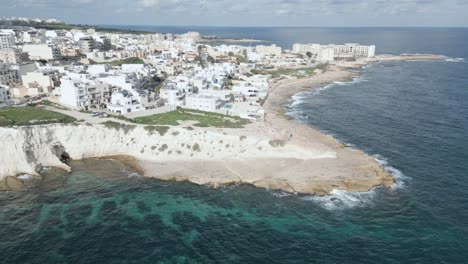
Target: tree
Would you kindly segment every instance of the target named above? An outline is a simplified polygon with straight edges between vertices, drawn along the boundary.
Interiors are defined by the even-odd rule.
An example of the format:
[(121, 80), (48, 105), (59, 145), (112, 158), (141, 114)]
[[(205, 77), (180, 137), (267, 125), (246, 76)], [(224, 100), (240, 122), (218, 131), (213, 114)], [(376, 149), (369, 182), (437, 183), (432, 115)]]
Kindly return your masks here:
[(234, 53), (233, 52), (229, 52), (228, 55), (229, 56), (234, 56)]
[(306, 55), (310, 58), (311, 58), (313, 54), (310, 52), (306, 52)]

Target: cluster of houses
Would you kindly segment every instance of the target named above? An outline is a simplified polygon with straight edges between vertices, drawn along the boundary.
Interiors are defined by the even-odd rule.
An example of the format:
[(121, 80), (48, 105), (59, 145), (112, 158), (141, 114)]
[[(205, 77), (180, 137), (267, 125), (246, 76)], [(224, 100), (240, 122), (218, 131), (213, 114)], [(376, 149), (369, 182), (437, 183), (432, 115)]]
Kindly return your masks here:
[(355, 44), (321, 46), (317, 44), (295, 44), (292, 50), (284, 50), (278, 46), (207, 45), (199, 42), (202, 38), (198, 32), (190, 32), (182, 35), (166, 34), (138, 34), (97, 32), (93, 29), (51, 30), (12, 26), (6, 29), (0, 29), (0, 107), (38, 96), (48, 96), (49, 100), (73, 109), (84, 110), (97, 109), (123, 115), (143, 115), (170, 111), (180, 107), (220, 113), (254, 119), (263, 119), (264, 113), (261, 104), (267, 95), (269, 84), (267, 75), (254, 74), (266, 67), (272, 68), (305, 67), (321, 61), (332, 61), (338, 58), (362, 58), (373, 57), (375, 53), (375, 46), (362, 46)]

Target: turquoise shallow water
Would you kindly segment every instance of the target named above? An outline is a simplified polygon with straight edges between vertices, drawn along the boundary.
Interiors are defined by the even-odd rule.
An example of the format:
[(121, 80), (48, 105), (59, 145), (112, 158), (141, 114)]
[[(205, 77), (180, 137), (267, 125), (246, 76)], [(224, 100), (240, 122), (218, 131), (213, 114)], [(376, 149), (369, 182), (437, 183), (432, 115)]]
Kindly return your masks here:
[[(130, 172), (121, 164), (107, 160), (89, 160), (72, 163), (75, 169), (72, 174), (53, 178), (25, 193), (0, 193), (0, 263), (373, 263), (465, 263), (468, 258), (468, 116), (468, 62), (406, 62), (377, 64), (361, 71), (362, 76), (352, 82), (331, 84), (320, 91), (311, 91), (298, 95), (288, 112), (298, 120), (315, 126), (375, 156), (399, 177), (398, 184), (392, 189), (378, 188), (370, 192), (361, 194), (338, 192), (326, 197), (298, 196), (246, 186), (230, 186), (218, 189), (186, 183), (175, 183), (128, 176)], [(468, 53), (461, 43), (468, 38), (467, 31), (436, 29), (430, 35), (424, 30), (419, 36), (424, 47), (432, 53), (468, 58)], [(413, 44), (408, 50), (416, 50), (413, 34), (399, 30), (367, 31), (363, 29), (361, 36), (373, 35)], [(324, 33), (329, 38), (346, 38), (350, 35), (330, 30)], [(403, 53), (406, 47), (388, 44), (392, 49)], [(268, 39), (286, 33), (280, 29)], [(288, 36), (298, 33), (293, 29)]]

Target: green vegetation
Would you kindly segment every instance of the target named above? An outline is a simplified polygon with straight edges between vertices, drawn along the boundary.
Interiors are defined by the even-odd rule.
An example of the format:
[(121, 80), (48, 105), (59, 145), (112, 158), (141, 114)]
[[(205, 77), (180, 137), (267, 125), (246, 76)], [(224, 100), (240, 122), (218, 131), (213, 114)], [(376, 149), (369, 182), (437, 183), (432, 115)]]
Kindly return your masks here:
[(32, 125), (44, 124), (53, 123), (71, 123), (77, 120), (70, 116), (55, 112), (39, 108), (33, 107), (27, 107), (10, 107), (0, 110), (0, 126), (8, 126), (19, 125), (17, 126)]
[(134, 57), (130, 57), (132, 58), (128, 58), (121, 60), (116, 60), (108, 62), (104, 62), (96, 63), (94, 64), (108, 64), (114, 66), (121, 66), (124, 64), (144, 64), (144, 61), (141, 59)]
[(201, 151), (200, 146), (198, 143), (196, 143), (192, 146), (192, 150), (195, 151), (200, 152)]
[(277, 147), (284, 147), (286, 144), (287, 143), (283, 140), (276, 139), (274, 140), (270, 140), (269, 143), (271, 146), (276, 148)]
[(70, 110), (70, 109), (59, 104), (52, 102), (48, 100), (43, 100), (39, 103), (42, 105), (48, 106), (63, 110)]
[(319, 65), (318, 64), (317, 69), (319, 69), (323, 71), (321, 72), (326, 72), (328, 68), (329, 64), (327, 63), (323, 63)]
[(282, 68), (274, 70), (251, 70), (251, 73), (254, 74), (271, 75), (272, 78), (279, 78), (286, 75), (289, 76), (294, 76), (298, 78), (308, 77), (314, 75), (315, 73), (314, 71), (318, 68), (312, 67), (310, 68)]
[(0, 127), (5, 127), (13, 125), (13, 122), (6, 118), (0, 115)]
[[(34, 22), (16, 21), (12, 21), (12, 25), (17, 26), (30, 26), (38, 29), (55, 30), (63, 30), (82, 29), (80, 30), (94, 29), (98, 32), (114, 33), (131, 34), (151, 34), (151, 32), (144, 31), (138, 30), (132, 30), (130, 29), (126, 30), (111, 28), (102, 27), (89, 25), (75, 24), (53, 23), (42, 23)], [(4, 23), (0, 23), (0, 25), (2, 24)]]
[(122, 129), (126, 135), (129, 131), (133, 130), (136, 126), (132, 125), (128, 125), (115, 122), (111, 121), (105, 121), (107, 122), (102, 123), (106, 128), (111, 129), (121, 130)]
[(170, 128), (171, 127), (165, 126), (145, 126), (144, 129), (150, 133), (152, 135), (156, 132), (157, 132), (162, 136), (163, 136), (167, 133)]
[(167, 144), (163, 144), (158, 150), (161, 152), (162, 152), (168, 149), (168, 145)]
[(224, 115), (216, 113), (207, 112), (195, 110), (187, 109), (178, 109), (178, 110), (162, 114), (158, 114), (149, 116), (135, 118), (134, 122), (139, 124), (156, 125), (179, 125), (179, 121), (194, 121), (198, 122), (195, 126), (204, 127), (234, 128), (241, 128), (250, 122), (249, 120), (243, 119), (239, 117), (229, 116)]

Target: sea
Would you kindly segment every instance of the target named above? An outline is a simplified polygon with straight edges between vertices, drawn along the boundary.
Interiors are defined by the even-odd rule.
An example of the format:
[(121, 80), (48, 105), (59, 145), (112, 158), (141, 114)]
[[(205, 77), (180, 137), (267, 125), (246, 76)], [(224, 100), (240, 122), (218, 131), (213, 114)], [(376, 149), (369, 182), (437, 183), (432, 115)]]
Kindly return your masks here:
[(114, 160), (94, 159), (72, 162), (73, 172), (69, 174), (49, 173), (44, 181), (24, 192), (0, 193), (0, 263), (468, 263), (468, 45), (468, 28), (274, 28), (154, 27), (117, 26), (123, 29), (128, 28), (161, 32), (181, 33), (192, 31), (223, 38), (251, 38), (288, 48), (295, 42), (376, 44), (378, 54), (428, 53), (448, 56), (447, 61), (417, 61), (377, 63), (358, 70), (359, 76), (348, 82), (337, 82), (295, 95), (285, 111), (297, 121), (308, 124), (334, 136), (339, 140), (372, 155), (398, 178), (393, 188), (377, 188), (365, 193), (335, 191), (327, 196), (307, 196), (262, 189), (247, 185), (227, 186), (217, 189), (184, 182), (167, 182), (141, 177), (130, 168)]

